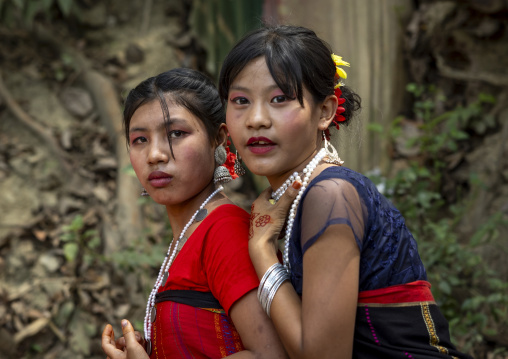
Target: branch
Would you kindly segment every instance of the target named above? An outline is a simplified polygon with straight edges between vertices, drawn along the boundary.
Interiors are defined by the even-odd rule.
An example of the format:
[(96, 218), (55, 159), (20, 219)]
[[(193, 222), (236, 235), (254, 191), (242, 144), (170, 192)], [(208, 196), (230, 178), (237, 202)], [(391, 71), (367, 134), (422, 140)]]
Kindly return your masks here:
[(121, 247), (125, 243), (129, 243), (141, 237), (142, 233), (142, 214), (140, 208), (135, 204), (140, 190), (139, 182), (134, 178), (124, 173), (123, 169), (130, 165), (130, 160), (123, 137), (122, 118), (122, 111), (119, 94), (113, 83), (108, 77), (93, 69), (89, 59), (73, 48), (57, 41), (55, 36), (42, 27), (38, 27), (34, 32), (36, 38), (59, 53), (65, 53), (71, 56), (76, 65), (85, 86), (91, 93), (101, 122), (107, 130), (111, 144), (114, 149), (118, 163), (115, 219), (116, 225), (107, 220), (109, 227), (105, 229), (105, 254), (109, 254)]
[(508, 76), (501, 74), (497, 74), (485, 72), (477, 71), (463, 71), (452, 68), (446, 65), (444, 59), (435, 52), (436, 63), (441, 75), (450, 78), (459, 80), (468, 81), (474, 80), (483, 81), (489, 83), (493, 85), (502, 86), (508, 86)]
[(65, 173), (65, 174), (70, 176), (72, 172), (70, 167), (66, 161), (65, 156), (52, 135), (39, 123), (33, 120), (21, 107), (13, 98), (8, 90), (5, 86), (2, 78), (2, 74), (0, 72), (0, 95), (4, 100), (8, 108), (17, 119), (29, 130), (37, 137), (46, 143), (51, 153), (57, 161), (60, 167)]

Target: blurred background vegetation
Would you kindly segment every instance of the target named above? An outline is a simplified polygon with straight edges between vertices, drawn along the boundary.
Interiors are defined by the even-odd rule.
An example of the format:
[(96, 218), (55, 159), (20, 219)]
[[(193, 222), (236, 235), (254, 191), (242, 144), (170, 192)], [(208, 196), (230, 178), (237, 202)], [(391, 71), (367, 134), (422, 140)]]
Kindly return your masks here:
[[(122, 102), (127, 92), (144, 78), (178, 66), (193, 67), (216, 79), (224, 55), (242, 35), (264, 22), (296, 24), (311, 27), (351, 64), (347, 81), (363, 98), (364, 110), (352, 126), (333, 135), (347, 166), (367, 174), (400, 209), (417, 240), (435, 296), (450, 324), (454, 343), (477, 358), (508, 358), (508, 267), (506, 259), (508, 244), (508, 158), (507, 153), (508, 125), (508, 3), (503, 0), (316, 0), (309, 2), (290, 0), (148, 0), (144, 2), (111, 0), (0, 0), (0, 358), (103, 358), (99, 336), (106, 322), (113, 323), (118, 332), (120, 319), (128, 317), (141, 329), (146, 299), (171, 237), (165, 211), (148, 199), (139, 199), (140, 189), (129, 163), (121, 125)], [(251, 174), (228, 185), (228, 194), (245, 209), (267, 183)]]

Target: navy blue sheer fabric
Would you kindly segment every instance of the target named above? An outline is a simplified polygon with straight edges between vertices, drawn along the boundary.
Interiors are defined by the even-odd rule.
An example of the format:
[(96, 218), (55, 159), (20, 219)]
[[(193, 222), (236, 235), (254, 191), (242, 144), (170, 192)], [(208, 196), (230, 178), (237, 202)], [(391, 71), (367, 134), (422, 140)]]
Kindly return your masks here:
[(360, 267), (359, 290), (363, 291), (382, 288), (393, 285), (409, 283), (418, 280), (426, 280), (426, 273), (417, 250), (417, 245), (412, 235), (406, 226), (404, 219), (391, 202), (382, 195), (368, 178), (345, 167), (328, 167), (310, 182), (301, 200), (295, 219), (290, 245), (291, 280), (298, 294), (302, 295), (303, 256), (306, 250), (314, 244), (329, 226), (345, 223), (353, 232), (360, 251)]

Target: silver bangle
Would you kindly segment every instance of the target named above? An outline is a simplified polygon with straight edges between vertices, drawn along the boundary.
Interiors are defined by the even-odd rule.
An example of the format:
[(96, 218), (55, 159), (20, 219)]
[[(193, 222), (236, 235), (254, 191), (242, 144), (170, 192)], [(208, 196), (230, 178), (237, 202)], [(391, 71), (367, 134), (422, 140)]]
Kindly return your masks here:
[(281, 263), (275, 263), (266, 271), (261, 280), (258, 288), (257, 295), (259, 300), (261, 301), (261, 293), (266, 281), (269, 276), (277, 267)]
[(264, 311), (270, 316), (270, 312), (271, 304), (274, 298), (276, 293), (280, 287), (285, 281), (290, 279), (289, 275), (285, 267), (281, 263), (276, 263), (269, 268), (262, 278), (260, 285), (258, 289), (258, 299)]
[(285, 268), (283, 268), (276, 280), (270, 291), (268, 296), (265, 311), (270, 318), (270, 314), (271, 304), (276, 294), (280, 287), (285, 281), (289, 279), (289, 276)]

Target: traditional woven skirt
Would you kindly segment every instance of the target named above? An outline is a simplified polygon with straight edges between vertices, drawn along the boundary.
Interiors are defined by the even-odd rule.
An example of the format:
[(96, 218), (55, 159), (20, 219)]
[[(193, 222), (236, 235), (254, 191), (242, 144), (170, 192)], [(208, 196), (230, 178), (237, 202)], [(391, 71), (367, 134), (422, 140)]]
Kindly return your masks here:
[(458, 351), (450, 341), (448, 323), (437, 306), (430, 290), (430, 283), (423, 281), (417, 281), (403, 285), (398, 285), (376, 290), (360, 292), (357, 311), (354, 344), (354, 358), (371, 359), (388, 358), (394, 359), (399, 358), (403, 359), (412, 358), (416, 359), (439, 358), (473, 358)]
[[(156, 301), (157, 305), (156, 319), (152, 326), (152, 348), (151, 359), (190, 358), (222, 358), (235, 353), (244, 349), (239, 335), (230, 318), (220, 306), (197, 301), (192, 299), (190, 304), (183, 304), (175, 301), (189, 302), (188, 298), (180, 299), (187, 296), (187, 291), (167, 291), (172, 293), (172, 297), (161, 298), (160, 294)], [(175, 297), (174, 292), (181, 292)], [(203, 305), (210, 308), (197, 307)]]

